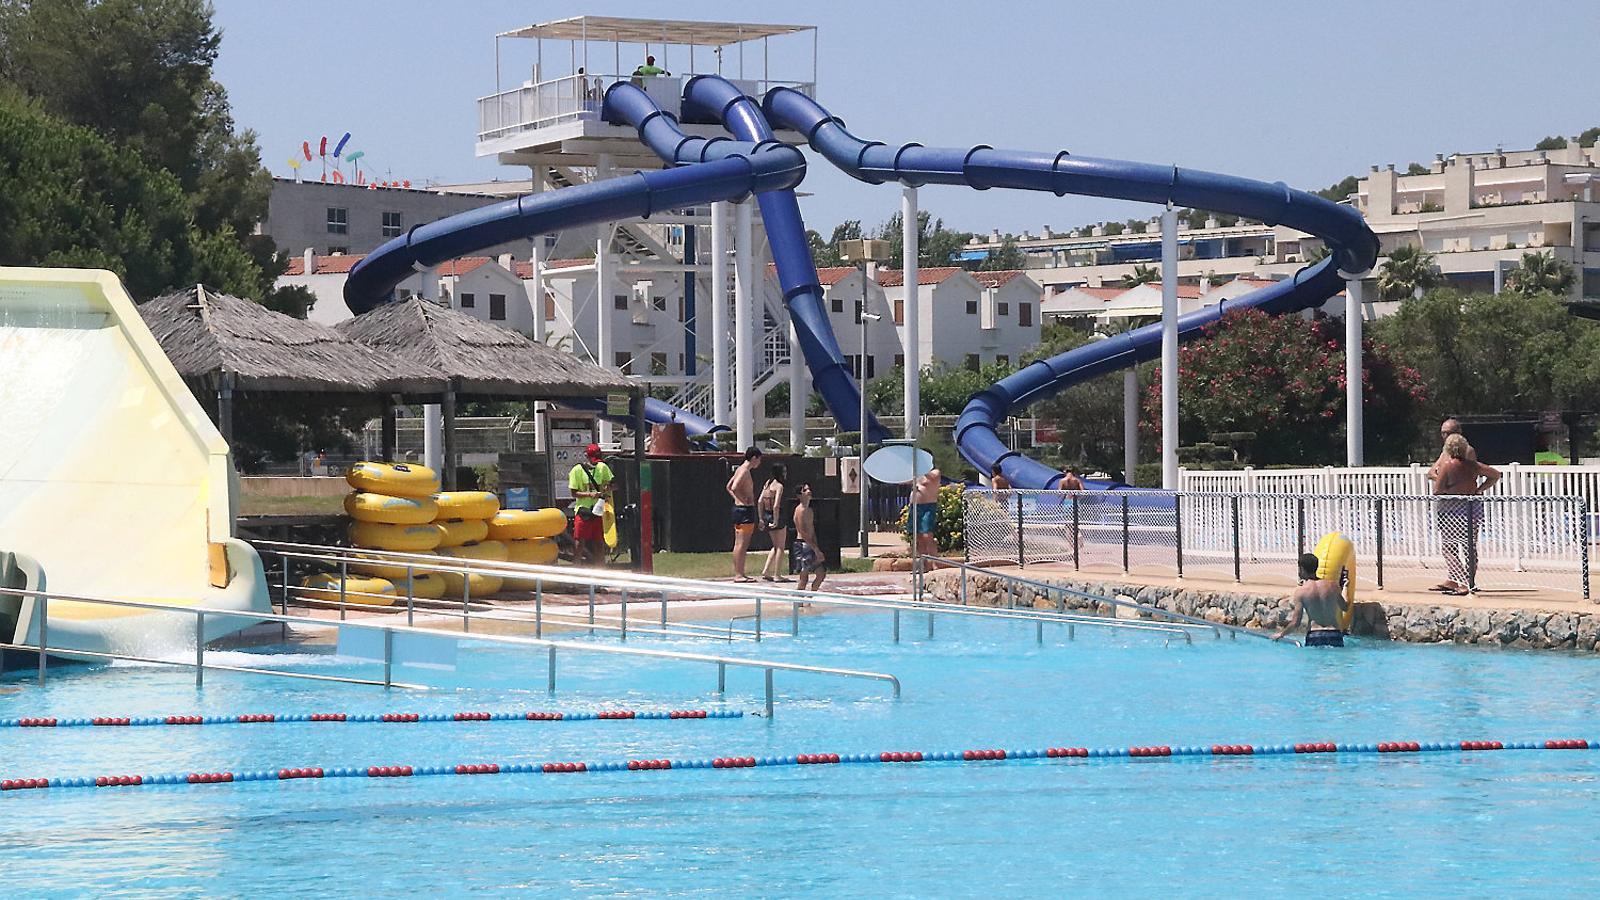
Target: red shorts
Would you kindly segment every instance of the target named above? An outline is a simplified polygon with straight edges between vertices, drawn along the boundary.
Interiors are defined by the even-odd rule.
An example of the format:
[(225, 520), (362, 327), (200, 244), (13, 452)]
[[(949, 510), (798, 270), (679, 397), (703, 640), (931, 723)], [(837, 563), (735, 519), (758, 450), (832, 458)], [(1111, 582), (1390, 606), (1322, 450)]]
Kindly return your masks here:
[(581, 542), (604, 541), (603, 517), (583, 513), (575, 514), (573, 525), (573, 532), (574, 540)]

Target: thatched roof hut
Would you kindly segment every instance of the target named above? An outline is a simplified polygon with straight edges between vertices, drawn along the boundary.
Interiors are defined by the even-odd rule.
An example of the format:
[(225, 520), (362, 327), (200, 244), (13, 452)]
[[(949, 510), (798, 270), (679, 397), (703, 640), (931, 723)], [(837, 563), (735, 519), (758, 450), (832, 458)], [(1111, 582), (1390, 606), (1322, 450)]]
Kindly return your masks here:
[(517, 332), (488, 323), (442, 305), (413, 297), (407, 300), (386, 304), (334, 327), (346, 337), (448, 376), (455, 393), (467, 395), (551, 399), (600, 397), (612, 392), (639, 393), (642, 385), (611, 370), (532, 341)]
[(444, 388), (444, 376), (428, 367), (351, 340), (330, 327), (280, 314), (254, 302), (199, 286), (165, 295), (140, 306), (140, 314), (179, 373), (186, 379), (220, 389), (227, 387), (239, 391), (439, 394)]

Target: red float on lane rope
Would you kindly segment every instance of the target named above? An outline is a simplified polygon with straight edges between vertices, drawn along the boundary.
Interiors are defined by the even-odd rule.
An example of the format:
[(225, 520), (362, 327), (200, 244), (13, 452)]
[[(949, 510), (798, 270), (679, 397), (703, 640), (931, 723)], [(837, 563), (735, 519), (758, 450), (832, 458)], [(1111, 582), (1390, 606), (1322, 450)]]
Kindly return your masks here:
[(1558, 739), (1545, 741), (1544, 749), (1551, 750), (1565, 750), (1588, 749), (1589, 745), (1587, 741), (1583, 739)]

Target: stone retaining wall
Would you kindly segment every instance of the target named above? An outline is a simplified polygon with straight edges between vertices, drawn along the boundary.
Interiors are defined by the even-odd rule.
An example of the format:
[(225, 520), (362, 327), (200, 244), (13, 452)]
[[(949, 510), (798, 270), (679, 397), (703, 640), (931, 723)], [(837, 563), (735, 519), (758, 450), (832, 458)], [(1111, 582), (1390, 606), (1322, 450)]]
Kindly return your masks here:
[[(1357, 603), (1352, 634), (1421, 643), (1448, 642), (1521, 648), (1595, 651), (1600, 635), (1600, 612), (1555, 612), (1520, 609), (1493, 610), (1438, 604), (1362, 601)], [(1127, 584), (1113, 581), (1028, 573), (1029, 579), (1091, 594), (1126, 597), (1143, 604), (1221, 623), (1259, 629), (1278, 629), (1288, 620), (1290, 605), (1285, 595)], [(1005, 580), (989, 573), (967, 572), (967, 602), (973, 605), (1005, 606), (1010, 603)], [(960, 572), (945, 570), (927, 575), (927, 590), (938, 600), (961, 603)], [(1061, 595), (1044, 596), (1040, 589), (1017, 587), (1016, 605), (1055, 609)], [(1065, 608), (1112, 615), (1117, 607), (1085, 598), (1065, 595)]]

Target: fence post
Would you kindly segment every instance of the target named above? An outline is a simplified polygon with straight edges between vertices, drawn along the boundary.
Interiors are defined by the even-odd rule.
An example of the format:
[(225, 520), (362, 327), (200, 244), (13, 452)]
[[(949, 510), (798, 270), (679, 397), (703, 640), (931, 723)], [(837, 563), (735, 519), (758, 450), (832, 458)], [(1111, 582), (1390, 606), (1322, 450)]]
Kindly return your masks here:
[(552, 645), (548, 649), (547, 693), (553, 696), (556, 692), (556, 660), (557, 648)]
[(195, 633), (196, 647), (196, 654), (195, 665), (196, 669), (195, 682), (196, 689), (202, 688), (204, 683), (204, 653), (205, 649), (204, 628), (205, 611), (196, 611)]
[(542, 614), (543, 600), (542, 579), (535, 579), (535, 612), (536, 638), (542, 638)]
[(1174, 493), (1174, 530), (1177, 574), (1181, 579), (1184, 570), (1183, 553), (1182, 508), (1182, 492)]
[(1589, 549), (1592, 536), (1592, 525), (1589, 512), (1587, 499), (1581, 496), (1577, 499), (1580, 521), (1581, 555), (1581, 568), (1582, 596), (1586, 602), (1591, 600), (1590, 571), (1590, 554)]
[(1374, 497), (1375, 517), (1376, 571), (1377, 588), (1381, 591), (1384, 587), (1384, 549), (1385, 545), (1383, 499), (1379, 497)]
[(621, 613), (620, 640), (624, 642), (627, 640), (628, 612), (629, 591), (623, 588), (620, 595), (620, 609)]
[(392, 687), (393, 641), (393, 630), (386, 627), (383, 631), (383, 682), (386, 689)]
[(1305, 501), (1303, 496), (1296, 498), (1297, 544), (1297, 557), (1305, 552)]
[(590, 636), (595, 635), (595, 616), (596, 588), (594, 584), (589, 584), (587, 594), (587, 614)]
[(1240, 499), (1238, 495), (1232, 495), (1230, 499), (1232, 544), (1234, 574), (1236, 583), (1241, 582), (1240, 531)]
[(463, 633), (470, 633), (470, 614), (471, 584), (470, 580), (472, 576), (470, 573), (463, 573), (463, 598), (462, 602), (463, 622)]
[(1016, 502), (1016, 540), (1017, 558), (1019, 567), (1025, 567), (1024, 523), (1022, 498), (1020, 492), (1013, 492)]
[(1130, 538), (1129, 527), (1129, 499), (1124, 493), (1121, 499), (1122, 541), (1123, 570), (1125, 574), (1129, 572), (1129, 542)]
[(1079, 509), (1079, 496), (1075, 493), (1072, 497), (1072, 538), (1073, 560), (1075, 571), (1080, 569), (1080, 551), (1081, 543)]

